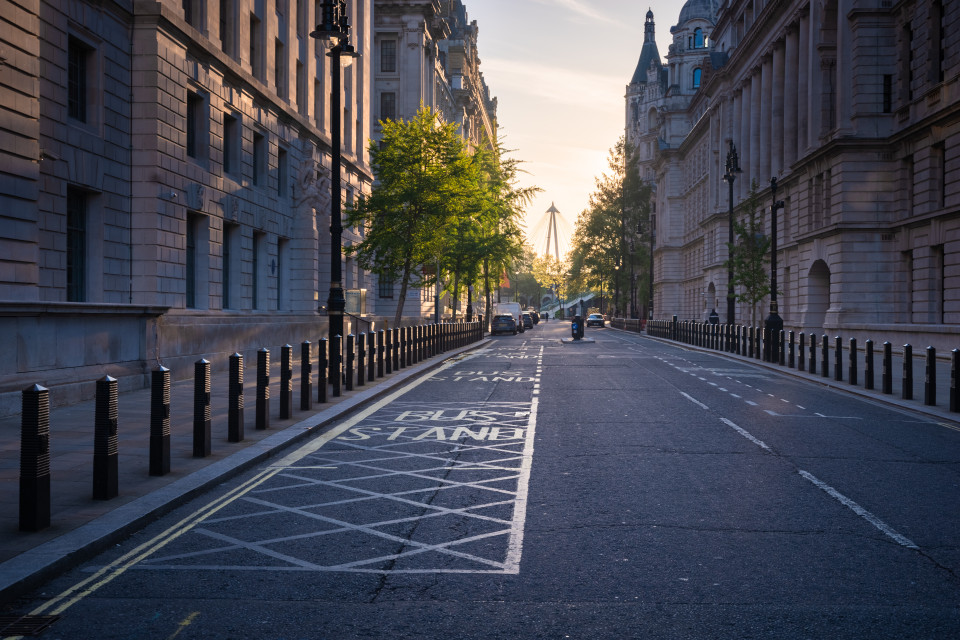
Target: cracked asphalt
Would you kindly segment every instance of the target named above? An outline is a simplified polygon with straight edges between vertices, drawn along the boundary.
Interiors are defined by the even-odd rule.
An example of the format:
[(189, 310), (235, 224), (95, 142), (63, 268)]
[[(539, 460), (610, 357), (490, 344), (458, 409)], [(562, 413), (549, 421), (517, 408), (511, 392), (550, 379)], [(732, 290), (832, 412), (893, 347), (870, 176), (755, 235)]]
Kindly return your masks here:
[(290, 451), (164, 517), (111, 551), (56, 579), (17, 604), (21, 612), (63, 610), (43, 638), (485, 638), (960, 638), (960, 434), (955, 423), (945, 424), (737, 361), (610, 329), (589, 329), (590, 344), (561, 343), (570, 325), (552, 320), (518, 336), (496, 337), (481, 350), (457, 359), (322, 435), (321, 440)]

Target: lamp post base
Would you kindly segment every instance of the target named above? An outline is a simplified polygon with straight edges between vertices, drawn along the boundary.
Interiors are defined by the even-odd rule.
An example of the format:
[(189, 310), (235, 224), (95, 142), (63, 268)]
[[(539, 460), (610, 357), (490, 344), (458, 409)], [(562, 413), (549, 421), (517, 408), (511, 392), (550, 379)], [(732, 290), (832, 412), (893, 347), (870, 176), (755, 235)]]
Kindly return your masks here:
[(780, 333), (783, 329), (783, 320), (774, 308), (765, 320), (764, 325), (764, 361), (775, 363), (779, 362), (780, 356)]

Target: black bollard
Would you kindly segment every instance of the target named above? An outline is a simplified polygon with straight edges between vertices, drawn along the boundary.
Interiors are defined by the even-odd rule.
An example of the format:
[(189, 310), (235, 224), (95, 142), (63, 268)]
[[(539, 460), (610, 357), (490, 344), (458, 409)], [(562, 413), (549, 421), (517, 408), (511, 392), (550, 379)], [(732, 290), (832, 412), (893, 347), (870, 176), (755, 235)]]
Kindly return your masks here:
[[(795, 333), (792, 329), (790, 332), (789, 330), (788, 347), (788, 362), (787, 366), (792, 369), (792, 368), (796, 368), (796, 354)], [(802, 360), (802, 354), (801, 357)]]
[(229, 357), (228, 410), (228, 442), (242, 442), (244, 438), (244, 377), (243, 354), (235, 353)]
[(293, 385), (292, 362), (292, 345), (286, 344), (281, 347), (280, 398), (280, 406), (279, 417), (281, 420), (291, 418), (293, 410)]
[(346, 362), (344, 376), (346, 391), (352, 391), (354, 387), (353, 378), (354, 373), (356, 356), (355, 351), (355, 347), (356, 337), (351, 333), (346, 336)]
[(332, 386), (332, 396), (336, 398), (342, 396), (342, 387), (343, 383), (342, 376), (342, 361), (343, 355), (342, 340), (342, 336), (336, 335), (331, 338), (330, 349), (330, 382)]
[(857, 348), (857, 342), (856, 338), (851, 338), (849, 342), (848, 369), (848, 380), (851, 385), (857, 385), (858, 383)]
[(887, 394), (892, 394), (892, 345), (888, 342), (884, 342), (883, 346), (882, 367), (882, 393)]
[(805, 334), (802, 332), (800, 332), (798, 340), (798, 352), (797, 369), (802, 372), (805, 371)]
[(310, 341), (304, 341), (301, 345), (301, 368), (300, 391), (300, 409), (303, 411), (308, 411), (312, 409), (313, 403), (312, 376), (311, 345)]
[(958, 375), (960, 375), (960, 349), (955, 349), (952, 351), (951, 366), (951, 374), (949, 408), (950, 412), (957, 412), (960, 408), (960, 396), (958, 396)]
[(825, 378), (829, 377), (830, 373), (829, 362), (829, 338), (825, 333), (821, 338), (821, 376)]
[(269, 351), (265, 348), (261, 348), (257, 353), (257, 375), (256, 398), (256, 423), (255, 428), (258, 430), (264, 430), (269, 428), (270, 424), (270, 416), (269, 412), (270, 400), (270, 389), (269, 385), (270, 377), (270, 356)]
[(391, 344), (393, 351), (393, 370), (396, 371), (400, 368), (399, 356), (400, 352), (400, 335), (401, 329), (396, 327), (393, 331), (393, 335), (391, 340)]
[(327, 403), (328, 383), (327, 377), (328, 369), (328, 339), (324, 338), (319, 341), (318, 348), (318, 385), (317, 389), (318, 403)]
[(407, 333), (405, 327), (400, 327), (398, 330), (398, 337), (397, 341), (398, 345), (398, 369), (406, 368), (407, 364)]
[(96, 399), (95, 404), (93, 494), (94, 500), (106, 500), (118, 496), (118, 396), (117, 379), (108, 376), (96, 381)]
[(149, 476), (163, 476), (170, 472), (170, 370), (162, 366), (152, 372), (151, 391), (151, 407), (149, 453)]
[(937, 397), (936, 386), (937, 382), (936, 367), (936, 349), (932, 346), (928, 346), (926, 350), (926, 372), (924, 394), (924, 404), (927, 406), (936, 406), (937, 402)]
[(368, 334), (367, 362), (367, 380), (372, 383), (375, 379), (376, 363), (375, 333), (372, 329)]
[(385, 331), (382, 329), (377, 332), (377, 378), (382, 378), (384, 375), (384, 362), (385, 344), (386, 336)]
[(193, 437), (193, 457), (205, 457), (210, 455), (212, 451), (211, 442), (211, 363), (205, 359), (195, 362)]
[(361, 332), (357, 337), (357, 386), (363, 386), (365, 383), (366, 361), (366, 336), (364, 332)]
[(816, 336), (813, 332), (808, 335), (810, 339), (809, 350), (808, 370), (812, 375), (816, 375)]
[(20, 470), (19, 495), (19, 530), (26, 532), (38, 531), (49, 527), (51, 506), (50, 479), (50, 469), (49, 390), (39, 385), (34, 385), (22, 391)]
[(873, 341), (869, 339), (865, 341), (865, 357), (864, 380), (864, 388), (868, 390), (874, 390), (874, 364)]
[(841, 336), (835, 336), (835, 350), (834, 373), (834, 377), (835, 381), (842, 381), (842, 369), (843, 365)]
[(384, 343), (383, 362), (385, 369), (385, 374), (387, 375), (391, 374), (393, 370), (392, 357), (392, 346), (393, 330), (389, 329), (384, 332)]
[(783, 330), (779, 330), (779, 339), (778, 341), (779, 345), (778, 358), (780, 366), (784, 366), (786, 359), (786, 335)]
[(913, 400), (913, 374), (912, 347), (909, 343), (903, 346), (902, 382), (901, 399)]

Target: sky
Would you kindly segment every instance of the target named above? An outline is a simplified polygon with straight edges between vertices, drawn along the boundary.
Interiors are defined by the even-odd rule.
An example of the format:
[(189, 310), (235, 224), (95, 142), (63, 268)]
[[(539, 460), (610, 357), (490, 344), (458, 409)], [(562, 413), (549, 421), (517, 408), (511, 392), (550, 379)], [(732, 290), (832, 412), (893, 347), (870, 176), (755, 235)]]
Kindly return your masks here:
[(635, 71), (643, 41), (646, 10), (654, 11), (658, 49), (663, 59), (671, 42), (670, 29), (675, 23), (684, 2), (663, 0), (464, 0), (469, 20), (477, 20), (480, 67), (492, 96), (498, 98), (499, 133), (506, 149), (515, 150), (511, 155), (523, 162), (520, 184), (542, 187), (526, 212), (528, 240), (540, 254), (545, 251), (545, 213), (553, 202), (568, 225), (560, 230), (561, 241), (570, 239), (575, 219), (586, 208), (597, 177), (607, 170), (607, 156), (625, 129), (625, 89)]

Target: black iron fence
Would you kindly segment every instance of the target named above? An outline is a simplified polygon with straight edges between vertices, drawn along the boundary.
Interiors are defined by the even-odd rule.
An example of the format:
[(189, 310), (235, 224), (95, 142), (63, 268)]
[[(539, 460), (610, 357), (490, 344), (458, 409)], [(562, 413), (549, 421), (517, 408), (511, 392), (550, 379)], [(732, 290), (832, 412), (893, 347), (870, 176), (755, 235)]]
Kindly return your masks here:
[[(896, 352), (889, 341), (878, 345), (868, 339), (861, 348), (856, 338), (845, 340), (840, 336), (790, 331), (779, 331), (776, 336), (767, 336), (764, 327), (679, 321), (675, 317), (671, 320), (649, 320), (645, 327), (648, 335), (759, 360), (766, 360), (764, 346), (770, 338), (774, 339), (774, 364), (856, 386), (869, 390), (876, 390), (876, 358), (880, 359), (880, 390), (882, 394), (894, 395), (895, 365), (899, 365), (900, 399), (914, 400), (915, 370), (923, 367), (923, 403), (928, 406), (938, 406), (938, 368), (949, 371), (948, 407), (950, 412), (960, 412), (957, 381), (960, 376), (960, 349), (953, 349), (948, 360), (938, 359), (936, 349), (928, 346), (919, 358), (915, 358), (913, 346), (905, 343)], [(629, 320), (611, 321), (612, 326), (637, 332), (643, 330)]]

